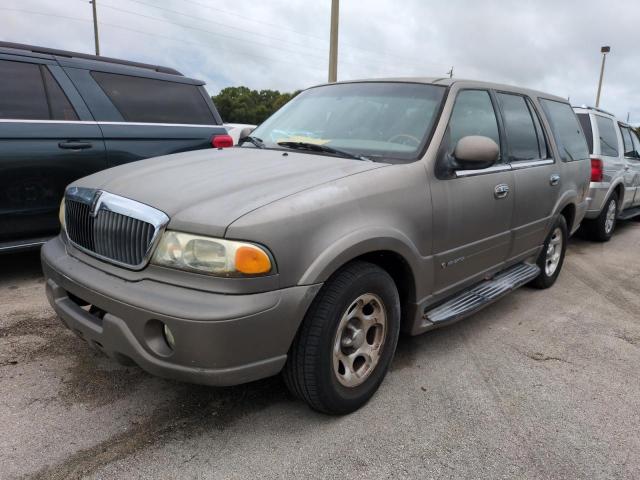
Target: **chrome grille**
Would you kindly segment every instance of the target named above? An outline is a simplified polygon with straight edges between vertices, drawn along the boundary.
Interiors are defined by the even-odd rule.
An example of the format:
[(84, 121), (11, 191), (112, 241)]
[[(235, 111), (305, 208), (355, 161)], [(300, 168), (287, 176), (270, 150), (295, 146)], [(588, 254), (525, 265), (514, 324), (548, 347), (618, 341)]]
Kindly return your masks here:
[(88, 253), (113, 263), (135, 269), (144, 267), (160, 233), (168, 221), (168, 217), (163, 213), (144, 204), (105, 192), (86, 189), (75, 188), (68, 190), (65, 196), (65, 225), (68, 238), (76, 246)]

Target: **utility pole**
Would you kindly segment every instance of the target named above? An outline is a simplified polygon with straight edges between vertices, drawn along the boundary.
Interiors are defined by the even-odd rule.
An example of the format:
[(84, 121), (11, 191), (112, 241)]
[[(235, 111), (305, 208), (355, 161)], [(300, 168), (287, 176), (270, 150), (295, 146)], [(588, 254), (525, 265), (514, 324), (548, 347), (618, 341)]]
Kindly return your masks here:
[(597, 92), (596, 102), (595, 107), (598, 108), (599, 106), (602, 85), (605, 66), (606, 55), (610, 52), (610, 47), (608, 46), (601, 47), (602, 59), (600, 74)]
[(337, 81), (337, 70), (338, 48), (338, 36), (339, 14), (339, 0), (332, 0), (331, 7), (331, 17), (330, 40), (329, 66), (328, 75), (328, 79), (329, 83), (333, 83)]
[(446, 73), (449, 75), (449, 78), (452, 78), (453, 76), (454, 67), (452, 66), (449, 72)]
[(98, 26), (97, 17), (97, 10), (96, 1), (98, 0), (90, 0), (91, 5), (92, 3), (93, 17), (94, 34), (95, 44), (95, 53), (98, 57), (100, 55), (99, 44)]

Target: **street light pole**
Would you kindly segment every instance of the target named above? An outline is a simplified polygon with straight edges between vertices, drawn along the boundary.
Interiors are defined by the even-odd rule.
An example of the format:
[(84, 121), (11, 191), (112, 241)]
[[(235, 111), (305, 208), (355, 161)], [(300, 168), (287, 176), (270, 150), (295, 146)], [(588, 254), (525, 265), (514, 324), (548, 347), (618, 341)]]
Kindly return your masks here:
[(608, 46), (601, 47), (602, 59), (600, 74), (597, 92), (596, 103), (595, 105), (597, 109), (599, 107), (603, 78), (605, 66), (606, 56), (610, 51), (610, 47)]
[(98, 57), (100, 55), (99, 44), (98, 26), (97, 19), (97, 10), (96, 1), (98, 0), (90, 0), (91, 5), (92, 3), (93, 17), (94, 34), (95, 46), (95, 53)]
[(338, 48), (338, 34), (339, 12), (339, 0), (332, 0), (331, 9), (330, 45), (328, 79), (329, 83), (335, 83), (337, 80), (337, 70)]

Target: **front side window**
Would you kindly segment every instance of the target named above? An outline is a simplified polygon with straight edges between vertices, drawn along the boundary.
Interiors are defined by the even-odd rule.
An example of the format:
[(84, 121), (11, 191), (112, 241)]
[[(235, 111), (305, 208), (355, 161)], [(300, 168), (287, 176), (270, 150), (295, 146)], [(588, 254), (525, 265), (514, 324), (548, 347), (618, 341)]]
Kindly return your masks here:
[(600, 143), (601, 156), (611, 156), (615, 157), (618, 156), (618, 139), (616, 134), (613, 120), (599, 115), (595, 115)]
[(310, 144), (337, 149), (348, 153), (373, 159), (377, 158), (407, 160), (416, 159), (428, 140), (446, 91), (445, 87), (425, 84), (390, 82), (365, 82), (328, 85), (312, 88), (301, 93), (261, 124), (251, 135), (261, 141), (266, 148), (292, 148)]
[(501, 109), (503, 115), (505, 132), (509, 151), (509, 161), (531, 160), (542, 158), (535, 125), (530, 111), (523, 96), (511, 94), (498, 93), (497, 96)]
[(635, 153), (636, 158), (640, 158), (640, 138), (639, 138), (637, 133), (633, 131), (631, 131), (632, 142), (633, 142)]
[(3, 60), (0, 60), (0, 118), (7, 119), (48, 120), (50, 117), (43, 80), (39, 64), (35, 64)]
[(216, 124), (212, 113), (197, 85), (133, 76), (93, 71), (91, 75), (109, 98), (126, 121), (132, 122), (155, 123), (201, 124)]
[(42, 71), (44, 83), (49, 105), (51, 119), (58, 120), (77, 120), (78, 117), (74, 109), (62, 89), (53, 76), (46, 67), (42, 66)]
[(583, 131), (572, 108), (568, 103), (542, 98), (540, 102), (550, 124), (559, 149), (561, 158), (565, 161), (583, 160), (589, 158), (589, 152)]
[(490, 138), (500, 145), (500, 140), (497, 119), (489, 93), (483, 90), (463, 90), (458, 95), (456, 99), (449, 123), (450, 141), (450, 146), (453, 149), (459, 140), (466, 136), (484, 136)]

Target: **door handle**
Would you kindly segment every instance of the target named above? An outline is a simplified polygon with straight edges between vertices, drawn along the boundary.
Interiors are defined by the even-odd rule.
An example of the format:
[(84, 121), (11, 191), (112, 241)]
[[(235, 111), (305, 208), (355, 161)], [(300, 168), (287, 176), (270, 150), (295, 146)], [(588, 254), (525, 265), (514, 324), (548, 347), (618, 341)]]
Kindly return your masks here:
[(627, 171), (631, 168), (629, 167), (628, 165), (624, 167), (624, 170)]
[(88, 142), (72, 141), (63, 141), (65, 142), (60, 142), (58, 143), (58, 147), (62, 149), (67, 149), (78, 150), (92, 148), (92, 143)]
[(551, 186), (555, 186), (559, 184), (560, 180), (560, 175), (556, 174), (552, 174), (549, 181)]
[(494, 195), (496, 199), (503, 199), (507, 197), (509, 193), (510, 189), (510, 187), (506, 184), (500, 184), (495, 186), (494, 191)]

